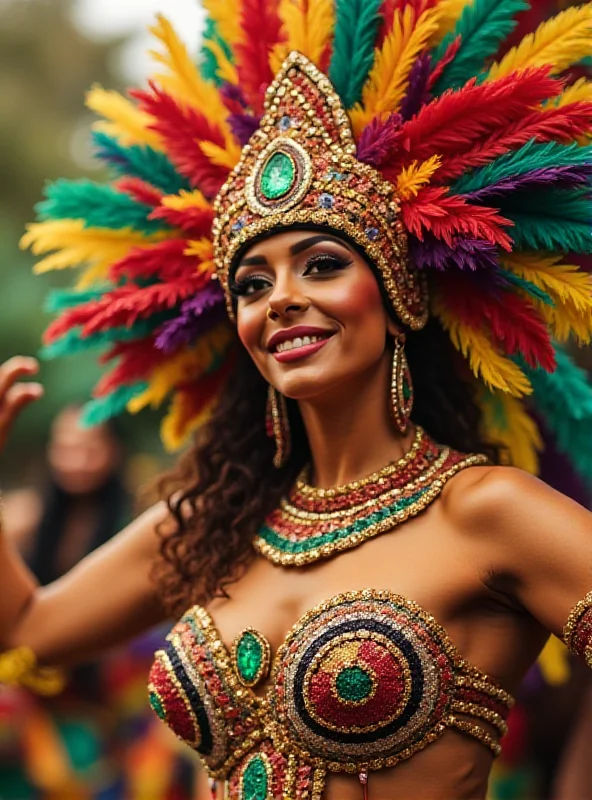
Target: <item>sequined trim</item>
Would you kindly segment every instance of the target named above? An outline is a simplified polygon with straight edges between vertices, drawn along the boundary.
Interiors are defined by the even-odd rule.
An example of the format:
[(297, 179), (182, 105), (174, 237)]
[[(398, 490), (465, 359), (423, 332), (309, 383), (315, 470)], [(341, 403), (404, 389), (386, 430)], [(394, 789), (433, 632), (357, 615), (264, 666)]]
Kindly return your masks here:
[(563, 638), (566, 645), (571, 652), (579, 656), (584, 657), (589, 667), (592, 668), (592, 591), (584, 599), (578, 602), (570, 614), (563, 631)]

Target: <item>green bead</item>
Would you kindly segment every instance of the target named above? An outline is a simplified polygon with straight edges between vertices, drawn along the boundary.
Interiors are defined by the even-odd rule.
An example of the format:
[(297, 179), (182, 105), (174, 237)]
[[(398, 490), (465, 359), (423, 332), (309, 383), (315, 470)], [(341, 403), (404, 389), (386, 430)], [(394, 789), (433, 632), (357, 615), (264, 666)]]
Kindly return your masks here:
[(412, 398), (412, 391), (406, 374), (403, 379), (403, 396), (406, 403)]
[(152, 691), (149, 696), (149, 703), (153, 710), (161, 720), (166, 721), (166, 715), (165, 711), (157, 694)]
[(257, 680), (259, 674), (262, 668), (264, 656), (263, 646), (252, 632), (247, 631), (242, 634), (237, 646), (236, 656), (237, 668), (240, 677), (245, 683), (250, 684)]
[(286, 195), (292, 187), (296, 178), (296, 169), (294, 163), (291, 158), (279, 150), (270, 157), (261, 175), (260, 186), (261, 191), (264, 197), (269, 200), (276, 200)]
[(241, 800), (267, 800), (268, 796), (268, 775), (266, 766), (261, 756), (254, 756), (244, 770), (241, 782)]
[(367, 699), (372, 690), (373, 682), (369, 674), (364, 670), (356, 666), (343, 669), (337, 677), (336, 682), (336, 688), (340, 699), (353, 702), (359, 702)]

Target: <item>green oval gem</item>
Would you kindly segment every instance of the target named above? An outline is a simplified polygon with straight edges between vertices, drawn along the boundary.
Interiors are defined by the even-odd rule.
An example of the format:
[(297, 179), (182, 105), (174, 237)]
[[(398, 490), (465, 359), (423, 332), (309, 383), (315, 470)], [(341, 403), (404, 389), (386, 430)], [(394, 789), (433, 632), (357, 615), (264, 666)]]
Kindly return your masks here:
[(241, 783), (241, 800), (267, 800), (268, 796), (268, 774), (267, 769), (262, 757), (258, 755), (252, 758), (246, 767), (243, 773)]
[(371, 676), (364, 670), (356, 666), (342, 669), (336, 679), (336, 688), (339, 698), (346, 701), (355, 702), (360, 702), (368, 698), (372, 690), (373, 684)]
[(259, 640), (252, 632), (246, 631), (241, 636), (237, 645), (236, 652), (236, 660), (237, 670), (241, 679), (245, 684), (250, 685), (258, 681), (263, 668), (264, 656), (264, 651), (262, 643)]
[(260, 186), (261, 192), (266, 199), (271, 200), (276, 200), (286, 195), (292, 187), (296, 179), (296, 168), (292, 159), (283, 152), (277, 151), (270, 157), (265, 166), (261, 175)]

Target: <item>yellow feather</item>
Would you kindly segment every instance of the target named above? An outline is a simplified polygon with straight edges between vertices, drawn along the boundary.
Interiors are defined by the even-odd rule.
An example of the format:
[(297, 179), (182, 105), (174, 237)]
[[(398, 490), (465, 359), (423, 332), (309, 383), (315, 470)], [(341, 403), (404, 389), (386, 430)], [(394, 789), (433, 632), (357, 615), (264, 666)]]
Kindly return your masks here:
[(234, 85), (238, 85), (239, 79), (237, 70), (233, 63), (229, 60), (224, 50), (221, 46), (218, 41), (210, 40), (204, 43), (204, 47), (211, 52), (218, 66), (217, 73), (222, 80)]
[(438, 29), (429, 42), (430, 47), (434, 47), (442, 41), (449, 32), (453, 31), (465, 8), (474, 4), (474, 0), (440, 0), (437, 7), (439, 14), (438, 21), (439, 19)]
[(95, 129), (115, 137), (125, 146), (137, 144), (148, 145), (158, 150), (163, 150), (159, 136), (148, 128), (153, 121), (149, 115), (139, 110), (134, 104), (117, 92), (106, 90), (99, 86), (95, 86), (87, 93), (86, 100), (87, 107), (108, 121), (95, 123)]
[(485, 393), (480, 404), (483, 412), (483, 424), (488, 440), (498, 443), (504, 447), (509, 456), (510, 463), (514, 466), (536, 475), (539, 471), (539, 459), (538, 454), (542, 451), (544, 444), (538, 426), (526, 410), (523, 402), (508, 394), (500, 392)]
[(241, 4), (240, 0), (233, 0), (233, 2), (228, 2), (228, 0), (202, 0), (202, 6), (208, 13), (209, 18), (215, 23), (219, 34), (224, 41), (232, 48), (242, 41), (243, 37), (243, 33), (241, 25)]
[(438, 317), (449, 334), (454, 345), (469, 361), (472, 370), (476, 377), (480, 378), (491, 390), (499, 389), (516, 397), (532, 394), (532, 387), (527, 377), (518, 366), (497, 351), (484, 333), (470, 328), (453, 316), (441, 301), (436, 294), (432, 300), (433, 313)]
[(403, 14), (399, 9), (395, 12), (392, 30), (385, 40), (381, 49), (377, 51), (374, 65), (363, 90), (362, 103), (351, 110), (350, 115), (355, 135), (359, 136), (365, 127), (376, 117), (395, 112), (399, 109), (409, 86), (409, 76), (418, 56), (424, 49), (438, 26), (437, 7), (426, 11), (417, 22), (412, 6), (406, 6)]
[(568, 649), (564, 643), (555, 636), (551, 636), (539, 657), (538, 664), (546, 684), (550, 686), (559, 686), (565, 684), (570, 679), (572, 671)]
[(225, 148), (219, 146), (212, 142), (205, 140), (199, 140), (198, 143), (203, 152), (213, 165), (224, 167), (229, 170), (233, 169), (239, 161), (241, 156), (241, 147), (234, 141), (229, 142)]
[(592, 82), (585, 78), (581, 78), (573, 84), (565, 89), (563, 93), (559, 96), (555, 102), (556, 107), (563, 107), (570, 104), (578, 102), (587, 102), (592, 103)]
[(442, 156), (435, 155), (426, 161), (421, 163), (415, 161), (408, 167), (404, 168), (398, 176), (397, 185), (397, 192), (401, 200), (407, 200), (412, 197), (417, 196), (421, 187), (428, 183), (441, 165), (442, 161)]
[(156, 61), (166, 67), (170, 74), (161, 74), (154, 76), (164, 89), (177, 99), (202, 113), (212, 122), (217, 124), (224, 133), (229, 142), (233, 140), (227, 122), (228, 112), (216, 87), (203, 79), (184, 45), (177, 35), (170, 22), (163, 15), (158, 15), (157, 24), (150, 29), (153, 34), (164, 46), (166, 52), (162, 53), (153, 51), (152, 54)]
[(184, 252), (185, 255), (197, 257), (200, 261), (212, 260), (213, 256), (213, 243), (211, 239), (203, 238), (202, 239), (189, 241), (186, 249)]
[(230, 342), (232, 338), (232, 329), (225, 323), (202, 335), (199, 344), (189, 348), (185, 348), (154, 369), (147, 389), (141, 394), (133, 398), (128, 404), (127, 408), (132, 413), (136, 413), (149, 406), (156, 408), (160, 406), (170, 392), (177, 386), (196, 380), (209, 369), (214, 359), (220, 355)]
[(537, 254), (516, 252), (511, 254), (504, 254), (503, 261), (513, 272), (551, 294), (553, 300), (559, 303), (568, 303), (573, 305), (575, 309), (584, 314), (592, 314), (592, 275), (581, 270), (577, 265), (561, 264), (562, 255), (542, 257)]
[(40, 256), (50, 253), (35, 265), (34, 271), (38, 274), (54, 270), (87, 265), (94, 267), (97, 277), (104, 277), (112, 264), (126, 255), (130, 249), (167, 238), (165, 234), (145, 236), (129, 228), (118, 230), (98, 228), (86, 228), (82, 220), (57, 220), (29, 224), (20, 244), (23, 249), (30, 248), (35, 256)]
[(161, 436), (165, 449), (169, 452), (173, 452), (181, 448), (185, 443), (190, 435), (200, 428), (210, 417), (217, 402), (215, 398), (191, 420), (187, 421), (181, 395), (174, 395), (169, 409), (161, 424)]
[(206, 210), (211, 208), (211, 204), (199, 190), (194, 190), (190, 191), (182, 190), (178, 194), (166, 196), (162, 198), (161, 203), (164, 207), (177, 211), (182, 211), (188, 209), (197, 208)]
[(297, 50), (319, 66), (327, 45), (333, 36), (335, 21), (335, 5), (334, 0), (280, 0), (278, 11), (286, 38), (286, 52)]
[(542, 23), (535, 32), (527, 35), (517, 47), (512, 48), (500, 62), (493, 64), (486, 79), (492, 81), (506, 76), (517, 70), (548, 65), (552, 67), (552, 74), (557, 74), (590, 55), (592, 36), (592, 3), (587, 3), (579, 7), (568, 8), (553, 18)]

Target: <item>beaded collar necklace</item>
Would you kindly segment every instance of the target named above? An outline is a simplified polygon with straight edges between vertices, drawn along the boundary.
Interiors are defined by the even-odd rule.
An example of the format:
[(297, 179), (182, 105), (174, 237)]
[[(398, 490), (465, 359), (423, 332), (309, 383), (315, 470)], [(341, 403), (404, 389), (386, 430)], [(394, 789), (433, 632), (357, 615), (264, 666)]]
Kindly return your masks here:
[(285, 566), (302, 566), (357, 546), (377, 535), (387, 532), (426, 509), (440, 494), (447, 481), (463, 469), (489, 463), (485, 456), (463, 454), (437, 444), (418, 426), (412, 447), (404, 457), (363, 479), (344, 485), (328, 489), (314, 488), (307, 483), (307, 468), (302, 472), (286, 500), (282, 500), (280, 507), (267, 517), (254, 542), (255, 549), (273, 563)]

